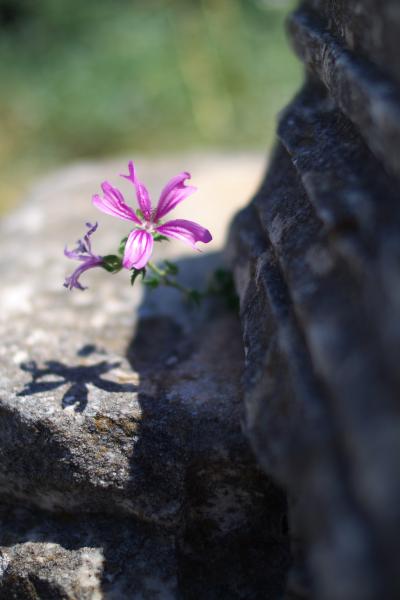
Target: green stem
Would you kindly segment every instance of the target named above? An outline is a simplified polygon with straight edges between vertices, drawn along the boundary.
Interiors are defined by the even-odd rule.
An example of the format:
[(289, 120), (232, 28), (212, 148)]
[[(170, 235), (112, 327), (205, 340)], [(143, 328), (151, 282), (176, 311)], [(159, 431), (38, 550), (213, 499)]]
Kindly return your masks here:
[(153, 272), (161, 277), (164, 277), (165, 275), (165, 271), (163, 271), (156, 266), (153, 262), (149, 261), (147, 264), (147, 267), (151, 269)]
[(175, 280), (171, 279), (166, 275), (165, 271), (162, 270), (150, 261), (147, 263), (147, 267), (157, 275), (159, 276), (162, 281), (164, 285), (177, 289), (187, 295), (189, 295), (191, 290), (190, 290)]

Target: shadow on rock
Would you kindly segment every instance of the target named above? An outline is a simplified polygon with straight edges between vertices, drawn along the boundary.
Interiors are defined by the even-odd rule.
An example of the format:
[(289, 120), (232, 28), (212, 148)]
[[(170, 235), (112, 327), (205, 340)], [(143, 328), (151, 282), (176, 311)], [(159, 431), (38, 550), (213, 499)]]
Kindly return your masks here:
[[(177, 291), (163, 288), (146, 293), (140, 309), (136, 330), (126, 352), (128, 361), (139, 381), (138, 385), (112, 383), (102, 377), (118, 365), (104, 360), (90, 366), (68, 366), (58, 361), (47, 361), (42, 369), (32, 362), (21, 366), (33, 378), (18, 395), (25, 396), (53, 390), (62, 385), (69, 386), (62, 402), (77, 401), (75, 420), (80, 423), (82, 434), (69, 456), (60, 455), (60, 470), (65, 460), (77, 470), (71, 472), (70, 485), (79, 491), (79, 503), (72, 516), (51, 514), (41, 511), (3, 512), (0, 553), (0, 569), (3, 573), (0, 598), (12, 590), (15, 598), (41, 598), (88, 597), (205, 600), (274, 600), (282, 597), (290, 559), (285, 496), (258, 468), (241, 428), (242, 411), (241, 376), (244, 359), (239, 322), (236, 313), (227, 311), (222, 300), (212, 298), (196, 308), (184, 305)], [(106, 392), (135, 392), (135, 399), (123, 405), (136, 413), (129, 415), (85, 415), (89, 383)], [(181, 281), (202, 290), (210, 273), (222, 260), (217, 254), (179, 261)], [(60, 494), (63, 502), (69, 490), (57, 472), (63, 487)], [(77, 353), (82, 357), (93, 351), (88, 344)], [(79, 510), (93, 513), (84, 515)]]
[[(65, 385), (68, 387), (61, 401), (62, 408), (73, 407), (75, 412), (83, 412), (87, 406), (88, 400), (88, 383), (101, 390), (108, 392), (128, 393), (136, 390), (136, 386), (129, 384), (122, 384), (101, 378), (103, 375), (120, 366), (119, 362), (112, 363), (104, 361), (88, 366), (83, 365), (69, 366), (59, 361), (49, 360), (44, 363), (46, 367), (40, 368), (35, 361), (26, 362), (19, 365), (22, 370), (31, 374), (32, 380), (24, 385), (24, 389), (17, 394), (20, 397), (43, 393), (53, 390)], [(89, 344), (78, 351), (77, 356), (88, 356)], [(57, 379), (46, 380), (50, 377)]]
[[(196, 600), (255, 599), (282, 598), (290, 558), (286, 514), (286, 497), (258, 468), (241, 428), (242, 413), (241, 378), (244, 359), (239, 321), (235, 313), (227, 311), (223, 299), (213, 298), (196, 307), (184, 305), (176, 291), (163, 289), (147, 293), (142, 306), (142, 314), (127, 353), (132, 368), (140, 373), (139, 400), (142, 411), (139, 439), (132, 457), (131, 468), (133, 476), (144, 462), (151, 463), (151, 475), (156, 495), (162, 491), (169, 510), (165, 524), (174, 530), (179, 597)], [(183, 260), (179, 263), (181, 280), (188, 286), (204, 289), (207, 277), (221, 261), (221, 256), (209, 255), (203, 258)]]

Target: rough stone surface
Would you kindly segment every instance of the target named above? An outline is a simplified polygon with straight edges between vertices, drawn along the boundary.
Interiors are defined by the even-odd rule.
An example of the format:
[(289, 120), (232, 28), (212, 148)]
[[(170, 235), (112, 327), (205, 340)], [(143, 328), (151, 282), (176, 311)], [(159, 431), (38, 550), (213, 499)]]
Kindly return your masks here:
[[(385, 165), (398, 177), (400, 176), (400, 162), (398, 154), (398, 148), (400, 144), (400, 96), (399, 85), (374, 63), (363, 56), (350, 51), (348, 46), (336, 35), (334, 29), (327, 27), (326, 21), (321, 22), (320, 15), (304, 9), (293, 14), (289, 24), (292, 40), (297, 53), (305, 63), (310, 73), (320, 79), (343, 112), (351, 119), (360, 130), (371, 148)], [(359, 21), (354, 15), (353, 20), (349, 20), (347, 25), (349, 29)], [(376, 32), (376, 26), (370, 30)]]
[(358, 56), (367, 59), (400, 82), (400, 64), (392, 58), (398, 54), (398, 33), (400, 26), (400, 6), (397, 0), (346, 0), (304, 0), (303, 4), (314, 11), (320, 18), (325, 28), (329, 28), (340, 40), (341, 44)]
[[(218, 301), (210, 301), (197, 311), (183, 304), (175, 290), (162, 290), (143, 295), (140, 286), (130, 288), (126, 272), (113, 277), (103, 271), (86, 273), (87, 291), (68, 293), (62, 286), (64, 274), (73, 267), (62, 256), (64, 242), (72, 243), (81, 233), (82, 223), (97, 216), (87, 200), (114, 166), (76, 167), (42, 183), (23, 206), (1, 223), (1, 255), (0, 326), (2, 367), (0, 389), (0, 598), (28, 600), (154, 599), (280, 598), (289, 562), (285, 496), (260, 472), (241, 430), (241, 377), (243, 357), (238, 319)], [(201, 287), (222, 257), (215, 251), (197, 258), (176, 243), (163, 244), (164, 256), (178, 260), (183, 280)], [(167, 164), (143, 163), (141, 175), (154, 189), (183, 166), (172, 160)], [(110, 250), (126, 231), (126, 224), (104, 217), (96, 251)], [(194, 217), (211, 227), (210, 215), (219, 220), (215, 248), (221, 243), (228, 212), (214, 210), (214, 196), (202, 202), (203, 215)], [(211, 164), (197, 158), (190, 170), (207, 170)], [(228, 171), (236, 164), (233, 157)]]
[(1, 535), (0, 568), (2, 576), (0, 580), (0, 599), (7, 600), (12, 598), (31, 600), (44, 599), (48, 600), (77, 598), (87, 600), (134, 598), (158, 598), (175, 599), (178, 592), (177, 569), (173, 536), (147, 525), (127, 519), (98, 516), (90, 518), (86, 515), (55, 515), (29, 511), (25, 509), (3, 509), (1, 511)]
[(278, 129), (279, 140), (266, 177), (250, 205), (237, 216), (231, 233), (230, 252), (240, 298), (242, 328), (246, 358), (244, 389), (247, 433), (262, 467), (289, 491), (289, 524), (294, 562), (288, 581), (287, 597), (327, 600), (394, 600), (400, 597), (399, 563), (400, 497), (400, 384), (397, 360), (400, 348), (400, 256), (399, 167), (400, 145), (400, 93), (397, 64), (392, 59), (399, 54), (399, 2), (358, 2), (306, 0), (289, 19), (289, 32), (295, 48), (306, 67), (306, 83), (289, 107), (281, 114)]

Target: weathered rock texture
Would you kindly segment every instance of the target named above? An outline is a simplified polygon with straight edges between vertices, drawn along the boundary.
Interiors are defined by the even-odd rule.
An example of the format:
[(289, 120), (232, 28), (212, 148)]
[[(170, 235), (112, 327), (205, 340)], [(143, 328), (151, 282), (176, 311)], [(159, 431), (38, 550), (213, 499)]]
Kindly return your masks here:
[(237, 286), (241, 296), (241, 315), (246, 355), (244, 386), (247, 432), (264, 470), (285, 486), (291, 496), (290, 525), (297, 562), (289, 579), (288, 594), (297, 597), (310, 596), (319, 600), (388, 600), (400, 597), (400, 385), (398, 361), (400, 354), (400, 81), (400, 6), (397, 0), (360, 2), (315, 0), (304, 3), (289, 19), (289, 32), (295, 48), (306, 67), (306, 82), (303, 89), (281, 116), (278, 131), (279, 142), (264, 182), (249, 207), (237, 216), (230, 241)]
[[(0, 380), (0, 594), (1, 600), (195, 599), (278, 599), (283, 592), (289, 560), (285, 497), (258, 468), (242, 432), (240, 383), (243, 355), (238, 319), (217, 302), (210, 302), (197, 311), (184, 305), (175, 290), (157, 291), (144, 297), (139, 285), (131, 289), (126, 272), (113, 277), (104, 271), (86, 273), (87, 291), (70, 293), (62, 287), (65, 272), (73, 267), (62, 255), (63, 245), (79, 237), (84, 222), (98, 216), (90, 206), (90, 196), (113, 168), (109, 166), (71, 169), (43, 183), (20, 209), (2, 222), (0, 252), (2, 283), (0, 290), (1, 375)], [(199, 258), (192, 255), (179, 258), (183, 278), (200, 288), (222, 257), (214, 253)], [(124, 225), (106, 217), (93, 242), (95, 252), (115, 247), (124, 233)], [(162, 179), (183, 167), (172, 161), (165, 165), (142, 167), (142, 177), (157, 189), (161, 184), (151, 172), (157, 171)], [(174, 243), (162, 245), (163, 257), (177, 257), (184, 248)]]

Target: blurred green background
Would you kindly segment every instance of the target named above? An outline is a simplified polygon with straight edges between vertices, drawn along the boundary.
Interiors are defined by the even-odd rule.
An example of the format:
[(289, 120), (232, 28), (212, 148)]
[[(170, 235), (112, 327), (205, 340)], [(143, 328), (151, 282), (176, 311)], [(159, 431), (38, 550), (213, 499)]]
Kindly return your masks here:
[(82, 159), (113, 156), (120, 154), (160, 154), (192, 149), (266, 149), (272, 143), (276, 114), (290, 98), (299, 83), (300, 69), (285, 39), (284, 19), (294, 2), (281, 0), (103, 0), (0, 0), (0, 72), (2, 84), (0, 103), (0, 211), (4, 211), (18, 200), (34, 177), (55, 167)]

